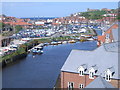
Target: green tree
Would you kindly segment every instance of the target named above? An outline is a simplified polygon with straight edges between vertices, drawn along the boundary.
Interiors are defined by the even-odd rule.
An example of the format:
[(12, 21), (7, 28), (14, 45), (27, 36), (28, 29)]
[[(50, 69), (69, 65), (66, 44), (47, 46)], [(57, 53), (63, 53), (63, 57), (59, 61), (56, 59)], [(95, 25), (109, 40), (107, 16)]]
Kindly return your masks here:
[(6, 25), (4, 23), (0, 22), (0, 29), (1, 29)]
[(16, 25), (15, 28), (16, 33), (17, 33), (24, 28), (21, 27), (23, 26), (17, 25)]
[(83, 16), (87, 18), (88, 19), (100, 19), (104, 16), (101, 15), (108, 13), (106, 11), (102, 11), (98, 10), (99, 11), (93, 11), (85, 12), (81, 12), (81, 16)]

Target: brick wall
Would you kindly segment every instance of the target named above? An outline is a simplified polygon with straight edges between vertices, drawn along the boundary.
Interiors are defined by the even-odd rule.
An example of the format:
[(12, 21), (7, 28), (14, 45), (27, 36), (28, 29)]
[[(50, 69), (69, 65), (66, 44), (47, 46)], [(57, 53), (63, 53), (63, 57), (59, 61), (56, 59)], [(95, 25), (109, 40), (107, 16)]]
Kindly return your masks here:
[(114, 87), (118, 88), (119, 87), (120, 89), (120, 80), (111, 80), (110, 82)]
[[(79, 76), (79, 74), (75, 73), (65, 72), (61, 72), (61, 88), (67, 88), (68, 86), (68, 82), (74, 82), (74, 88), (79, 88), (79, 85), (81, 84), (85, 85), (83, 86), (85, 87), (95, 79), (96, 78), (94, 75), (94, 79), (89, 79), (89, 75)], [(114, 87), (118, 88), (118, 85), (120, 89), (120, 79), (119, 82), (119, 86), (118, 84), (118, 80), (111, 80), (110, 82)]]
[[(76, 73), (62, 72), (61, 73), (61, 88), (67, 88), (68, 84), (68, 82), (74, 82), (74, 88), (79, 88), (79, 85), (82, 84), (84, 85), (84, 87), (88, 85), (88, 84), (94, 80), (95, 79), (89, 79), (89, 76), (88, 75), (80, 76), (78, 76), (80, 75)], [(96, 78), (96, 77), (95, 76), (95, 78)], [(86, 81), (87, 81), (87, 82), (86, 83)]]
[[(118, 24), (115, 24), (109, 28), (110, 28), (105, 32), (105, 34), (101, 36), (98, 36), (98, 41), (101, 42), (105, 43), (105, 37), (106, 37), (106, 34), (109, 34), (110, 35), (110, 42), (112, 42), (112, 40), (114, 40), (113, 35), (112, 35), (112, 29), (115, 29), (118, 28)], [(100, 44), (100, 43), (99, 44)], [(100, 45), (99, 46), (100, 46)]]

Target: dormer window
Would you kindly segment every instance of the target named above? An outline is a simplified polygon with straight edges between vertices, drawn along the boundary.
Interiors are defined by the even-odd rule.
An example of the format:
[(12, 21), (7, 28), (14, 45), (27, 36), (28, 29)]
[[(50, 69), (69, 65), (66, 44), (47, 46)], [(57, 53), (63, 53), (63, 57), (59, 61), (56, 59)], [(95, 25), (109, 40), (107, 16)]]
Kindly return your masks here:
[(106, 74), (105, 80), (106, 79), (108, 81), (112, 80), (111, 79), (110, 80), (111, 76), (110, 74)]
[(89, 77), (90, 79), (94, 79), (95, 72), (96, 74), (98, 70), (97, 71), (97, 66), (95, 65), (93, 66), (89, 69)]
[(87, 70), (87, 68), (86, 64), (81, 65), (78, 69), (78, 72), (80, 76), (83, 76), (85, 71)]
[(94, 72), (90, 72), (89, 74), (89, 78), (92, 79), (94, 79)]
[(83, 76), (84, 75), (84, 71), (80, 70), (80, 73), (79, 71), (80, 76)]
[(105, 41), (105, 43), (109, 43), (110, 41), (110, 35), (108, 34), (106, 34)]
[(114, 75), (115, 71), (113, 67), (109, 68), (105, 71), (105, 80), (107, 81), (111, 81), (112, 76)]
[(105, 33), (105, 31), (103, 31), (102, 34), (103, 36)]
[(109, 39), (110, 37), (110, 35), (108, 34), (106, 34), (106, 39)]

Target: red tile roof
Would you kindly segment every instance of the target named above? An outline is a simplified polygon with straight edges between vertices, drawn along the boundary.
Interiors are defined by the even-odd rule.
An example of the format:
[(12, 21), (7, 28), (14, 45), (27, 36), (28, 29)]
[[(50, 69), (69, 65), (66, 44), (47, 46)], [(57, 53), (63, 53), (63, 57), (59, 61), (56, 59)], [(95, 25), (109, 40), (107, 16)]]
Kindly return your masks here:
[(25, 22), (4, 22), (5, 24), (16, 25), (32, 25), (32, 24)]
[(59, 25), (59, 23), (51, 23), (54, 25)]
[[(105, 40), (106, 34), (110, 34), (111, 36), (112, 32), (112, 29), (114, 29), (118, 28), (118, 24), (115, 24), (113, 25), (106, 31), (104, 35), (100, 36), (98, 36), (98, 41), (102, 41), (104, 44)], [(112, 38), (114, 37), (110, 36), (111, 39), (114, 39)]]

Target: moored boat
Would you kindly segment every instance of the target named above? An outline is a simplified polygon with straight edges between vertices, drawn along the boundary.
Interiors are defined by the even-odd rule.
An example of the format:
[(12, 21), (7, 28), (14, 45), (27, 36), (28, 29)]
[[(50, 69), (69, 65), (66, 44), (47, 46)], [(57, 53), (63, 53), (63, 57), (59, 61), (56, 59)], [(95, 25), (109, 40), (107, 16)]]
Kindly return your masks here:
[(75, 43), (77, 41), (73, 40), (70, 40), (67, 42), (71, 43)]
[(66, 41), (61, 42), (64, 44), (69, 43)]
[(44, 46), (48, 46), (50, 44), (48, 43), (44, 43)]
[(95, 39), (91, 38), (86, 39), (89, 41), (93, 41)]
[(52, 45), (58, 45), (58, 42), (54, 41), (54, 42), (49, 43)]
[(34, 48), (30, 51), (34, 54), (42, 54), (43, 52), (42, 48), (40, 47), (36, 47)]
[(62, 42), (60, 41), (58, 41), (58, 44), (62, 44)]

